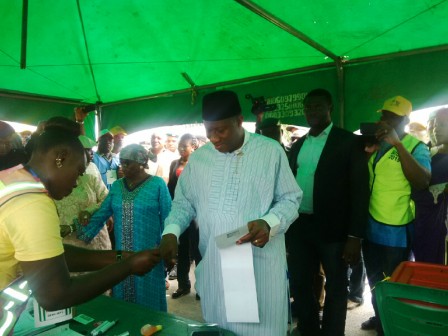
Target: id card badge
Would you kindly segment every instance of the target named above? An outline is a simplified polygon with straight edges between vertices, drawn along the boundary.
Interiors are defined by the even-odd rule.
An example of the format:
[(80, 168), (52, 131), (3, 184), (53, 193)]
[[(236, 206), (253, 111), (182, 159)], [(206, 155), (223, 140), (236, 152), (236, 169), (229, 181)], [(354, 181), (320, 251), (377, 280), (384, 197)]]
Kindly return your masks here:
[(110, 185), (117, 180), (117, 171), (115, 170), (109, 170), (107, 171), (106, 172), (107, 184)]

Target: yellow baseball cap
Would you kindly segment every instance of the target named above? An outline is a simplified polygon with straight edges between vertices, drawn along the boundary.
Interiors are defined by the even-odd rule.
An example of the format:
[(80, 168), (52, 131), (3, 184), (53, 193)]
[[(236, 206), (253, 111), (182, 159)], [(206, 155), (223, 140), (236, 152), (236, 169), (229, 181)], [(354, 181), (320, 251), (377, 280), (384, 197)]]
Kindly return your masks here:
[(401, 96), (395, 96), (385, 101), (383, 107), (379, 110), (376, 112), (389, 111), (399, 116), (409, 116), (412, 111), (412, 105), (410, 101)]
[(110, 131), (114, 136), (119, 134), (123, 134), (125, 136), (127, 135), (126, 131), (120, 126), (117, 125), (117, 126), (112, 127), (110, 130)]

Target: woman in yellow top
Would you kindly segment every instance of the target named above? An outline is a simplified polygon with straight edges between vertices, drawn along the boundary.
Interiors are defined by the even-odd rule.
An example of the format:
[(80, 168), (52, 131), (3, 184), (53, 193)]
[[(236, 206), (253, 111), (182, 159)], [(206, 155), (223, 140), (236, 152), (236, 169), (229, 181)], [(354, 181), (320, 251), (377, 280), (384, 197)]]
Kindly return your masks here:
[[(121, 251), (94, 251), (63, 244), (60, 234), (59, 219), (53, 199), (59, 200), (68, 195), (76, 185), (76, 180), (86, 170), (86, 159), (83, 147), (78, 139), (78, 135), (58, 127), (47, 128), (37, 139), (30, 161), (24, 166), (18, 166), (0, 172), (0, 290), (20, 274), (24, 275), (36, 299), (42, 307), (48, 310), (57, 310), (83, 303), (102, 293), (132, 274), (142, 275), (148, 272), (160, 261), (159, 250), (147, 250), (134, 254), (125, 252), (122, 259)], [(69, 271), (95, 271), (75, 278), (70, 277)]]

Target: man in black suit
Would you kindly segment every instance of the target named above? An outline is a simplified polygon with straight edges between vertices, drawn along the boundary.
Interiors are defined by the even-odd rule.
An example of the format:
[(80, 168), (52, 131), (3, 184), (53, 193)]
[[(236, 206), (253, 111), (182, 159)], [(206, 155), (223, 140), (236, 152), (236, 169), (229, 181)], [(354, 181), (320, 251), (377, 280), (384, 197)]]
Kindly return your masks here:
[[(368, 218), (369, 178), (366, 159), (358, 136), (350, 132), (334, 126), (331, 120), (332, 98), (330, 93), (323, 89), (317, 89), (308, 93), (304, 100), (304, 113), (310, 128), (309, 133), (293, 144), (290, 153), (290, 165), (297, 182), (305, 194), (299, 209), (299, 218), (287, 231), (287, 248), (289, 255), (289, 270), (294, 290), (300, 335), (344, 335), (347, 303), (347, 266), (359, 263), (361, 244)], [(318, 301), (314, 294), (313, 283), (321, 263), (326, 277), (326, 294), (321, 329), (319, 321), (319, 308)]]

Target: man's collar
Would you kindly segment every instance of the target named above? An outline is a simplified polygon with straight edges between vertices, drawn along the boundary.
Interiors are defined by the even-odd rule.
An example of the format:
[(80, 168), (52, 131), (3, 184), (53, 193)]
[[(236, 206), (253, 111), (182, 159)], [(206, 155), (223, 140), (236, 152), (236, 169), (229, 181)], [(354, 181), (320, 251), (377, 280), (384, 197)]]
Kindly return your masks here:
[[(312, 136), (314, 137), (327, 136), (330, 132), (333, 126), (333, 124), (331, 121), (330, 123), (321, 133), (316, 136)], [(307, 138), (312, 135), (308, 132), (306, 136)]]
[(98, 153), (99, 155), (107, 160), (113, 159), (112, 158), (114, 155), (114, 153), (110, 152), (108, 153)]
[(234, 154), (235, 152), (235, 155), (241, 155), (243, 151), (244, 146), (246, 145), (249, 140), (250, 136), (250, 132), (248, 132), (245, 128), (244, 131), (244, 138), (243, 143), (241, 147), (233, 151)]

